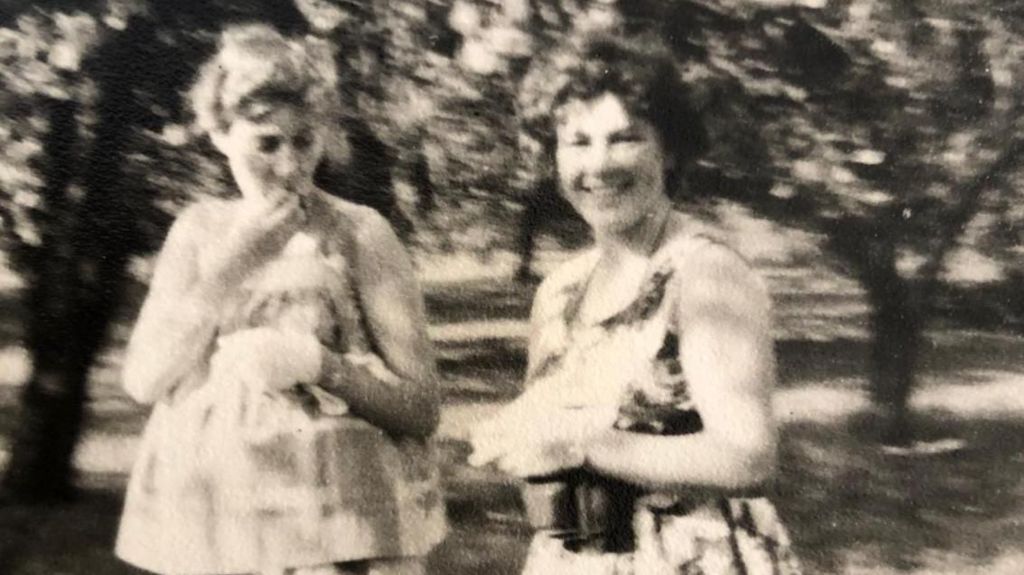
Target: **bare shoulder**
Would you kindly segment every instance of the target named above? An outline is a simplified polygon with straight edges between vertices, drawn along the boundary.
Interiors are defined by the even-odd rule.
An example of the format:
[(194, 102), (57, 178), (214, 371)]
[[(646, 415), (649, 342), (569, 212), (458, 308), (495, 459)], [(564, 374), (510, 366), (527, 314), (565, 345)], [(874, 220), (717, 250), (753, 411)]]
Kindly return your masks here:
[(184, 241), (194, 244), (202, 244), (204, 239), (223, 232), (224, 228), (230, 221), (234, 212), (236, 202), (221, 199), (207, 198), (188, 205), (179, 212), (169, 233), (168, 241), (174, 241), (180, 243)]
[(382, 250), (387, 251), (396, 249), (403, 249), (399, 240), (387, 219), (374, 209), (323, 193), (322, 198), (335, 217), (339, 219), (338, 225), (360, 251), (376, 252)]
[(739, 310), (754, 316), (764, 316), (772, 305), (767, 286), (749, 261), (731, 245), (726, 234), (714, 226), (706, 223), (690, 224), (671, 241), (675, 244), (671, 256), (676, 270), (680, 278), (680, 289), (685, 293), (681, 301), (715, 303)]
[(714, 224), (680, 213), (676, 213), (669, 237), (666, 242), (666, 256), (671, 259), (675, 266), (682, 267), (687, 274), (717, 276), (721, 275), (732, 276), (742, 276), (753, 280), (757, 277), (750, 263), (739, 251), (734, 248), (726, 232)]

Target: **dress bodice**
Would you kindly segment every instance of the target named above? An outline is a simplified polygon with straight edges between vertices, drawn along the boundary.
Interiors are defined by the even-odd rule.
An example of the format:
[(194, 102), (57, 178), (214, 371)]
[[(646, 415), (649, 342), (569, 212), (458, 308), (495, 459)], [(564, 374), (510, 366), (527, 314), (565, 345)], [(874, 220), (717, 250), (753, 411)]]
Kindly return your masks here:
[(359, 312), (357, 297), (350, 275), (349, 257), (338, 251), (325, 249), (325, 244), (316, 237), (315, 232), (302, 231), (296, 234), (279, 254), (256, 270), (243, 282), (229, 305), (225, 306), (219, 319), (219, 335), (227, 335), (237, 330), (258, 327), (272, 327), (287, 332), (315, 335), (326, 348), (339, 352), (367, 352), (367, 339)]
[(680, 336), (676, 313), (681, 282), (686, 281), (685, 259), (687, 254), (715, 242), (710, 236), (688, 235), (668, 242), (651, 257), (639, 289), (629, 303), (614, 314), (592, 323), (582, 323), (576, 318), (590, 276), (596, 263), (596, 253), (586, 254), (572, 264), (545, 289), (545, 305), (539, 306), (541, 314), (527, 385), (558, 385), (560, 389), (551, 394), (566, 406), (614, 403), (619, 406), (619, 417), (615, 424), (617, 428), (640, 432), (663, 434), (693, 433), (701, 429), (699, 414), (690, 397), (679, 355)]
[[(345, 387), (344, 373), (324, 373), (323, 378), (339, 378), (274, 392), (210, 366), (218, 348), (217, 339), (243, 329), (268, 327), (302, 336), (315, 335), (329, 354), (375, 354), (360, 306), (358, 264), (364, 248), (355, 237), (378, 216), (367, 209), (322, 198), (304, 228), (233, 290), (214, 317), (215, 335), (202, 360), (192, 364), (171, 397), (157, 403), (147, 425), (129, 485), (117, 547), (118, 556), (149, 571), (177, 573), (242, 573), (289, 565), (313, 565), (375, 558), (423, 555), (443, 537), (446, 527), (435, 456), (430, 441), (390, 434), (360, 416), (329, 390)], [(213, 213), (195, 241), (214, 241), (213, 225), (230, 226), (229, 205)], [(203, 275), (210, 251), (195, 253), (197, 274)]]
[[(651, 256), (639, 289), (620, 310), (596, 322), (581, 322), (577, 314), (598, 258), (594, 251), (573, 260), (544, 281), (536, 296), (526, 394), (559, 407), (613, 407), (615, 429), (655, 435), (689, 435), (704, 431), (700, 405), (693, 399), (689, 380), (705, 376), (692, 365), (687, 372), (685, 349), (692, 338), (705, 337), (690, 329), (697, 306), (721, 306), (756, 323), (767, 317), (767, 296), (751, 270), (718, 240), (714, 233), (685, 233), (667, 242)], [(771, 502), (765, 497), (728, 497), (702, 491), (650, 491), (606, 477), (573, 494), (596, 489), (604, 494), (605, 525), (597, 538), (583, 541), (568, 539), (558, 530), (541, 530), (535, 535), (523, 574), (579, 573), (627, 575), (657, 573), (775, 573), (797, 575), (800, 571), (786, 532)]]

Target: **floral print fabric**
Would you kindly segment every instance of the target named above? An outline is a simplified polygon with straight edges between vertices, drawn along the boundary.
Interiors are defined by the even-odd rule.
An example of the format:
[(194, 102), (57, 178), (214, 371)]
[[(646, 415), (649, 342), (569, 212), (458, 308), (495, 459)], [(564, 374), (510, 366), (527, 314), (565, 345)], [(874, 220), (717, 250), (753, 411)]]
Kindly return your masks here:
[[(444, 537), (446, 526), (437, 465), (430, 442), (392, 436), (347, 411), (344, 402), (320, 388), (269, 393), (231, 378), (222, 381), (209, 366), (214, 349), (210, 349), (205, 359), (170, 396), (156, 405), (145, 430), (130, 480), (116, 548), (117, 555), (132, 564), (157, 573), (253, 573), (295, 566), (322, 565), (373, 558), (423, 556)], [(220, 336), (253, 327), (273, 327), (286, 333), (314, 334), (326, 348), (338, 353), (370, 353), (354, 290), (346, 273), (351, 247), (300, 234), (262, 273), (254, 273), (230, 304), (221, 309), (217, 328)]]
[[(647, 276), (633, 301), (616, 314), (589, 326), (574, 321), (596, 254), (582, 256), (554, 274), (539, 291), (530, 366), (528, 374), (529, 386), (545, 386), (550, 381), (570, 382), (558, 393), (544, 393), (558, 401), (588, 405), (610, 400), (617, 405), (616, 428), (632, 432), (665, 435), (699, 433), (703, 428), (699, 410), (690, 396), (679, 354), (680, 338), (675, 314), (680, 282), (689, 281), (702, 270), (686, 267), (687, 255), (717, 243), (712, 237), (691, 234), (669, 242), (653, 256)], [(631, 529), (636, 542), (632, 551), (612, 554), (596, 548), (569, 549), (557, 533), (541, 531), (534, 537), (525, 569), (525, 574), (648, 575), (677, 574), (710, 575), (795, 575), (801, 572), (786, 532), (771, 502), (765, 498), (689, 497), (652, 492), (637, 498)]]

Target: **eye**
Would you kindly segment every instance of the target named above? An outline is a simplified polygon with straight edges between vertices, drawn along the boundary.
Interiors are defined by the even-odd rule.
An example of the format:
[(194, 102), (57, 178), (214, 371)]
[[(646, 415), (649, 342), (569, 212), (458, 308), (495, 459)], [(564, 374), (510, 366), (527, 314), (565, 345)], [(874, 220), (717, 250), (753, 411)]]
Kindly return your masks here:
[(257, 143), (258, 150), (262, 153), (268, 154), (277, 151), (280, 147), (282, 142), (280, 137), (275, 135), (259, 136)]
[(582, 134), (576, 134), (568, 139), (566, 143), (570, 146), (575, 147), (582, 147), (590, 145), (590, 138)]
[(293, 142), (294, 147), (299, 150), (304, 150), (309, 148), (313, 143), (313, 134), (309, 131), (303, 131), (294, 137)]
[(609, 138), (609, 142), (613, 144), (623, 144), (638, 143), (644, 141), (644, 137), (640, 132), (633, 131), (614, 132)]

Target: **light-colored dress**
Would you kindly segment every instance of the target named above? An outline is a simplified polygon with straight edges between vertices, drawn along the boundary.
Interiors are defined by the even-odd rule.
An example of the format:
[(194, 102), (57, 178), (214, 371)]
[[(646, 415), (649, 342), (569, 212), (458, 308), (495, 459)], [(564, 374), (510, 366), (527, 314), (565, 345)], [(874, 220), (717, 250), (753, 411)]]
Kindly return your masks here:
[[(144, 433), (129, 485), (116, 548), (118, 557), (152, 572), (184, 574), (272, 572), (280, 569), (373, 559), (423, 556), (444, 537), (446, 528), (437, 467), (428, 441), (393, 436), (347, 411), (345, 402), (309, 385), (285, 392), (270, 392), (234, 378), (218, 378), (209, 365), (217, 344), (212, 341), (201, 363), (188, 368), (171, 394), (156, 404)], [(324, 202), (315, 218), (271, 261), (250, 276), (215, 320), (218, 337), (253, 327), (270, 327), (301, 334), (314, 334), (328, 350), (374, 358), (349, 271), (357, 252), (352, 232), (373, 215), (353, 206)], [(217, 226), (192, 232), (201, 246), (224, 228)], [(215, 223), (223, 219), (213, 215), (203, 221)]]
[[(676, 317), (681, 293), (694, 293), (680, 288), (684, 282), (707, 282), (706, 262), (720, 260), (738, 280), (731, 285), (704, 285), (698, 289), (720, 290), (719, 297), (767, 299), (766, 294), (750, 291), (763, 288), (740, 258), (707, 233), (697, 228), (665, 243), (652, 257), (645, 280), (631, 304), (612, 316), (592, 324), (582, 324), (576, 315), (597, 259), (595, 251), (579, 257), (552, 274), (539, 289), (534, 311), (529, 381), (574, 387), (556, 394), (560, 397), (581, 397), (584, 404), (609, 398), (619, 405), (615, 428), (641, 433), (672, 435), (701, 433), (700, 413), (689, 394), (680, 357), (681, 334)], [(532, 542), (524, 574), (647, 575), (691, 574), (714, 575), (790, 575), (799, 573), (799, 565), (791, 549), (789, 539), (772, 503), (765, 497), (738, 498), (641, 493), (634, 502), (631, 526), (633, 542), (631, 551), (610, 552), (584, 544), (573, 549), (557, 532), (539, 531)], [(729, 254), (726, 258), (704, 257), (710, 253)], [(570, 376), (548, 377), (561, 372)]]

